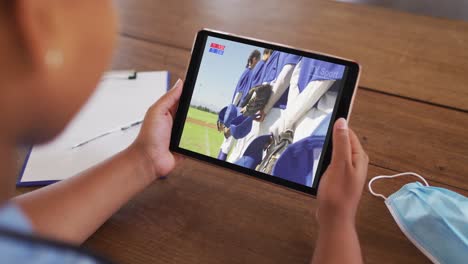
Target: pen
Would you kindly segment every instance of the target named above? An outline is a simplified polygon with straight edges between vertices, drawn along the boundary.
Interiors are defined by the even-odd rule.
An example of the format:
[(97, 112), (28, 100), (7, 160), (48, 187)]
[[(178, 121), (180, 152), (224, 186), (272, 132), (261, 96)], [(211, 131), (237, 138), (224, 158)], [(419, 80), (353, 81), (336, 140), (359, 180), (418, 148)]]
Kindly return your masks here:
[(143, 120), (142, 120), (135, 122), (127, 126), (120, 128), (120, 130), (124, 131), (131, 128), (139, 125), (142, 124)]
[(125, 131), (132, 128), (137, 126), (143, 123), (143, 120), (140, 120), (123, 127), (106, 132), (87, 140), (77, 144), (71, 147), (71, 149), (75, 149), (82, 146), (87, 144), (98, 139), (113, 133), (120, 131)]

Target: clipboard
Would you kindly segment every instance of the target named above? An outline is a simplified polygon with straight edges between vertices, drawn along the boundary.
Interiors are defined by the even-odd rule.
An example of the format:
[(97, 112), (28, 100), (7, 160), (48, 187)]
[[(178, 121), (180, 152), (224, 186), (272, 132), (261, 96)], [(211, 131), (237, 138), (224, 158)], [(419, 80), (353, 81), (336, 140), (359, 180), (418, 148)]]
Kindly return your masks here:
[[(131, 71), (113, 71), (104, 74), (95, 92), (62, 133), (55, 139), (46, 145), (29, 147), (17, 178), (16, 187), (45, 186), (70, 177), (100, 163), (116, 154), (131, 144), (138, 134), (141, 122), (148, 108), (169, 90), (170, 74), (166, 71), (141, 72)], [(128, 129), (119, 131), (123, 127)]]

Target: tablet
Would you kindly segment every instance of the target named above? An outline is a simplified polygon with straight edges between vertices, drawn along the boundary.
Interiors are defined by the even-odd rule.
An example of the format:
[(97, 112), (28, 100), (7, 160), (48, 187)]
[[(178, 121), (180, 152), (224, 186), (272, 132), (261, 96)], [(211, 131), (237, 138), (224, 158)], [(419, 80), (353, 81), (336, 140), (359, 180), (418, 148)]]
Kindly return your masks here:
[(182, 94), (173, 127), (170, 147), (171, 151), (248, 175), (315, 196), (317, 192), (320, 178), (330, 162), (332, 149), (331, 138), (333, 124), (336, 119), (349, 116), (358, 81), (360, 68), (357, 62), (320, 53), (298, 49), (287, 46), (210, 30), (201, 30), (196, 36)]

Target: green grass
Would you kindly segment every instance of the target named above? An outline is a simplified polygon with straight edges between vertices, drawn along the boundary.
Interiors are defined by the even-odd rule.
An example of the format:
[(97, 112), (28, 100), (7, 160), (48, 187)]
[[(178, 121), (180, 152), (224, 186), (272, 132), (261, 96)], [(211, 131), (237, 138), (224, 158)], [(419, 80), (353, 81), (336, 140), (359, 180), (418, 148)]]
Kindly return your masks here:
[(213, 124), (215, 125), (217, 121), (218, 117), (216, 114), (211, 113), (199, 110), (195, 108), (191, 107), (190, 107), (188, 112), (188, 116), (187, 117), (195, 119), (208, 123)]
[[(201, 125), (192, 123), (187, 121), (184, 126), (180, 146), (182, 148), (216, 158), (218, 154), (219, 150), (224, 138), (223, 134), (218, 132), (216, 129)], [(187, 117), (201, 121), (210, 124), (216, 125), (217, 115), (212, 113), (207, 112), (190, 107), (188, 113)]]
[(218, 154), (219, 150), (224, 138), (223, 134), (214, 129), (208, 127), (186, 122), (184, 128), (180, 144), (180, 147), (189, 150), (202, 154), (216, 158)]

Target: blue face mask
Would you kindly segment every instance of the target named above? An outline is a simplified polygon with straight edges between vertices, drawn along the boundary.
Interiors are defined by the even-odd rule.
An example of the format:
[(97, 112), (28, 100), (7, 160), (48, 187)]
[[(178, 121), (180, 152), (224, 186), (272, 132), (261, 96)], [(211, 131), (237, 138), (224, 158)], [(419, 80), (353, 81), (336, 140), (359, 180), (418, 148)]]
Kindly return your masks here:
[[(368, 186), (371, 193), (375, 196), (383, 198), (387, 207), (398, 225), (407, 238), (434, 263), (468, 263), (468, 198), (456, 193), (443, 188), (435, 187), (431, 187), (423, 177), (414, 173), (401, 173), (390, 176), (378, 176), (371, 179)], [(394, 178), (405, 175), (412, 175), (420, 178), (424, 183), (424, 185), (419, 182), (408, 183), (399, 190), (388, 197), (388, 198), (381, 194), (375, 193), (372, 189), (372, 183), (376, 180), (384, 178)]]

